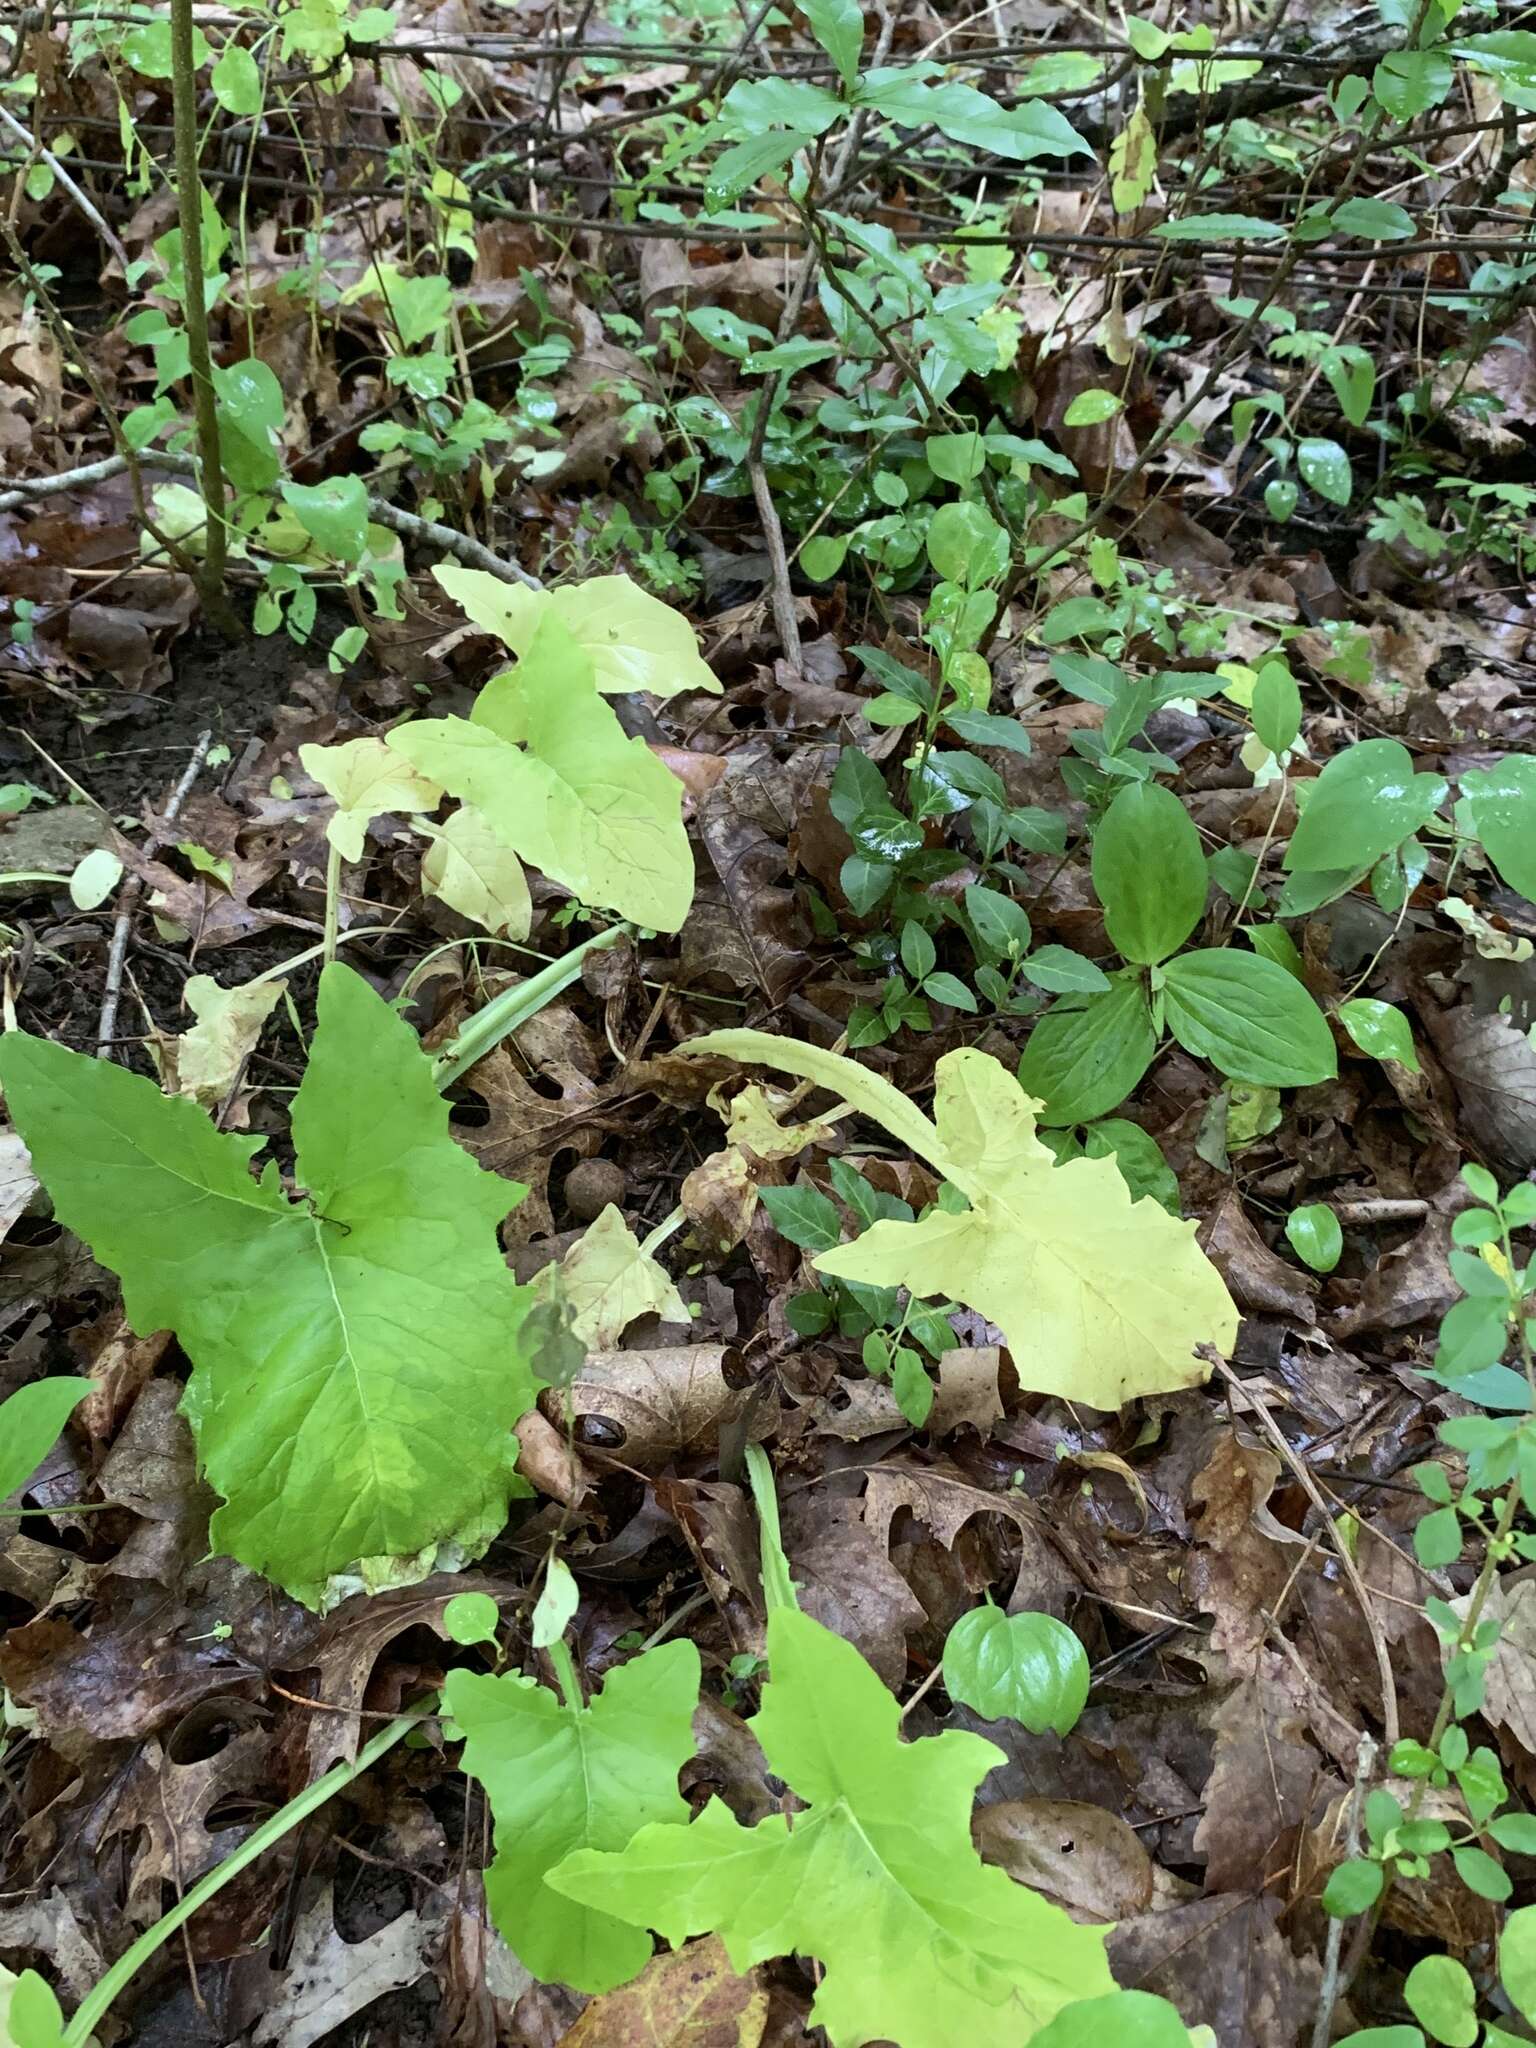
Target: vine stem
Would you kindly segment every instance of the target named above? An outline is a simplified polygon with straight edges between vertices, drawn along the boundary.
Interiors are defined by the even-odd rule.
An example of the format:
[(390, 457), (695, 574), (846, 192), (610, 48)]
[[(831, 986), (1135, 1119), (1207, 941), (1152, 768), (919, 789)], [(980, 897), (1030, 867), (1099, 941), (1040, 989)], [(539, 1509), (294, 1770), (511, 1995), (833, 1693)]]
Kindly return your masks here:
[(174, 162), (181, 243), (183, 306), (199, 457), (198, 479), (206, 511), (205, 543), (200, 583), (204, 606), (213, 622), (226, 632), (238, 632), (224, 589), (227, 553), (227, 536), (219, 426), (210, 350), (202, 250), (202, 191), (199, 160), (192, 0), (170, 0), (171, 53), (173, 81)]
[(418, 1714), (404, 1714), (395, 1718), (365, 1745), (350, 1763), (340, 1763), (258, 1826), (243, 1844), (189, 1891), (106, 1971), (77, 2009), (62, 2035), (62, 2048), (84, 2048), (93, 2030), (134, 1975), (194, 1914), (251, 1863), (378, 1761), (424, 1718)]

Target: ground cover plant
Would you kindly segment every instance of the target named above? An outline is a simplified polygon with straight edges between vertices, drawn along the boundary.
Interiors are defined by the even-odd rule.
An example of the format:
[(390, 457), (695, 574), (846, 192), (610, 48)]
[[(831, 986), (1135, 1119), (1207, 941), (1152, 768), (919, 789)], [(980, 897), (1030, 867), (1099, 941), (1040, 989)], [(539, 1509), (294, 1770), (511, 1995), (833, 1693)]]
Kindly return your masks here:
[(87, 4), (0, 9), (0, 627), (8, 708), (0, 789), (0, 2048), (242, 2043), (897, 2048), (1504, 2048), (1536, 2036), (1536, 615), (1528, 593), (1536, 382), (1536, 17), (1499, 0), (1154, 9), (656, 0)]

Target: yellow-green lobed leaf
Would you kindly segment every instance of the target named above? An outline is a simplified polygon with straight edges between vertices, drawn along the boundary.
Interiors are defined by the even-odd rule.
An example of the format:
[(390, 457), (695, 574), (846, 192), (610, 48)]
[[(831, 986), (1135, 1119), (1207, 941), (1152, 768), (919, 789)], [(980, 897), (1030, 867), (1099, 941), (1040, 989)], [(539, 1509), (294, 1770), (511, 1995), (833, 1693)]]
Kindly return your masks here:
[(1195, 1224), (1175, 1219), (1149, 1197), (1134, 1203), (1113, 1158), (1078, 1158), (1059, 1165), (1035, 1133), (1038, 1106), (994, 1058), (971, 1048), (947, 1054), (937, 1062), (934, 1123), (893, 1086), (849, 1059), (762, 1032), (725, 1030), (691, 1041), (681, 1050), (753, 1060), (816, 1082), (875, 1120), (962, 1192), (972, 1206), (957, 1215), (937, 1209), (915, 1223), (880, 1221), (853, 1242), (819, 1255), (814, 1266), (834, 1277), (963, 1301), (1003, 1329), (1022, 1385), (1109, 1410), (1136, 1396), (1192, 1386), (1209, 1372), (1194, 1350), (1203, 1344), (1229, 1355), (1237, 1333), (1238, 1313), (1220, 1276), (1195, 1242)]

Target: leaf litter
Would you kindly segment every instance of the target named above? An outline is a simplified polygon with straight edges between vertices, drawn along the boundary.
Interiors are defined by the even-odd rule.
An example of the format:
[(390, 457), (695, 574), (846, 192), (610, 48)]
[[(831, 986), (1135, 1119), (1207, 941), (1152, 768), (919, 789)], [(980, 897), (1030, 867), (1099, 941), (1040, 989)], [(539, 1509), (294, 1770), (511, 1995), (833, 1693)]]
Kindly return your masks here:
[[(603, 291), (544, 222), (466, 211), (452, 180), (427, 197), (515, 457), (496, 496), (443, 488), (537, 590), (370, 526), (405, 608), (378, 607), (351, 666), (323, 652), (356, 621), (357, 586), (320, 593), (321, 638), (267, 631), (228, 650), (196, 618), (196, 564), (143, 561), (134, 495), (121, 473), (0, 504), (13, 788), (0, 793), (6, 1025), (0, 1167), (2, 1394), (49, 1413), (42, 1454), (0, 1474), (5, 1849), (0, 1956), (77, 2001), (146, 1923), (392, 1714), (445, 1698), (441, 1717), (228, 1887), (115, 2009), (119, 2040), (687, 2044), (1028, 2037), (1057, 1992), (1152, 1991), (1230, 2048), (1289, 2048), (1310, 2035), (1328, 1950), (1319, 1893), (1344, 1854), (1361, 1736), (1429, 1735), (1443, 1659), (1425, 1596), (1466, 1612), (1476, 1557), (1419, 1562), (1414, 1468), (1468, 1404), (1428, 1374), (1458, 1274), (1464, 1157), (1520, 1180), (1535, 1171), (1530, 611), (1501, 539), (1443, 576), (1401, 496), (1352, 521), (1329, 480), (1341, 442), (1302, 439), (1303, 513), (1262, 530), (1241, 429), (1153, 441), (1213, 357), (1208, 296), (1175, 264), (1146, 303), (1077, 255), (1015, 283), (990, 319), (1034, 473), (1124, 496), (1106, 533), (1147, 569), (1165, 625), (1131, 609), (1103, 637), (1120, 565), (1051, 563), (989, 644), (991, 726), (929, 731), (912, 781), (909, 716), (937, 672), (900, 530), (897, 461), (836, 466), (860, 512), (863, 583), (797, 570), (784, 634), (774, 550), (749, 474), (742, 349), (803, 345), (801, 424), (836, 406), (850, 311), (772, 254), (588, 230)], [(304, 254), (274, 132), (257, 145), (256, 221), (221, 309), (220, 366), (269, 370), (312, 490), (399, 397), (366, 362), (410, 362), (406, 209), (359, 199)], [(8, 462), (34, 479), (111, 448), (96, 408), (156, 383), (145, 339), (77, 325), (95, 395), (81, 400), (31, 295), (0, 298)], [(368, 137), (464, 88), (501, 121), (541, 83), (458, 8), (402, 16), (391, 53), (340, 86), (354, 168), (375, 175)], [(1064, 1733), (984, 1719), (944, 1686), (950, 1631), (987, 1611), (1067, 1623), (1092, 1673), (1086, 1709)], [(1346, 1987), (1338, 2027), (1400, 2024), (1403, 1980), (1428, 1941), (1484, 1967), (1496, 1916), (1438, 1875), (1395, 1888), (1378, 1961)], [(1527, 1802), (1536, 1786), (1529, 1581), (1501, 1571), (1479, 1735)], [(556, 90), (576, 181), (614, 169), (611, 130), (701, 75), (683, 60), (621, 75), (584, 60)], [(1479, 467), (1528, 455), (1532, 330), (1525, 313), (1447, 416)], [(633, 927), (439, 1092), (424, 1062), (613, 913)], [(1153, 748), (1179, 801), (1156, 863), (1135, 870), (1164, 784), (1093, 793), (1083, 764)], [(770, 1451), (797, 1611), (776, 1600), (745, 1478), (748, 1446)], [(35, 23), (59, 123), (117, 131), (99, 52), (64, 77)], [(533, 1618), (552, 1557), (575, 1575), (571, 1700)], [(1067, 184), (1039, 198), (1066, 236), (1152, 223)], [(1230, 1044), (1233, 974), (1306, 1025)], [(123, 904), (133, 913), (113, 1064), (91, 1060)], [(1360, 998), (1391, 1007), (1412, 1064), (1324, 1021)], [(856, 1843), (880, 1843), (896, 1954), (871, 1939)], [(1305, 1261), (1285, 1219), (1314, 1201), (1343, 1226), (1336, 1265)], [(1266, 414), (1279, 358), (1248, 345), (1219, 389)], [(146, 261), (171, 218), (156, 200), (113, 212), (131, 260)], [(268, 1408), (282, 1455), (252, 1454), (228, 1419), (234, 1389)], [(290, 284), (320, 261), (338, 302), (318, 345)], [(490, 1600), (501, 1640), (463, 1643), (447, 1613), (466, 1594)], [(968, 1960), (939, 1993), (922, 1967), (933, 1919)], [(217, 744), (172, 832), (159, 825), (203, 730)], [(1295, 731), (1269, 728), (1277, 650), (1299, 683)], [(951, 244), (944, 291), (974, 289), (995, 250)], [(655, 399), (664, 336), (688, 389), (681, 427)], [(713, 433), (722, 473), (701, 492), (672, 456)], [(981, 805), (1010, 823), (1006, 850), (946, 825)], [(785, 520), (801, 518), (789, 446), (768, 442)], [(27, 185), (28, 246), (72, 216)], [(1413, 275), (1444, 343), (1449, 272)], [(930, 225), (905, 185), (880, 202), (903, 233)], [(935, 306), (925, 346), (977, 346)], [(1071, 17), (1042, 4), (1029, 31), (1070, 40)], [(160, 514), (186, 478), (147, 460)], [(330, 914), (345, 967), (319, 968)], [(893, 402), (899, 358), (867, 381)]]

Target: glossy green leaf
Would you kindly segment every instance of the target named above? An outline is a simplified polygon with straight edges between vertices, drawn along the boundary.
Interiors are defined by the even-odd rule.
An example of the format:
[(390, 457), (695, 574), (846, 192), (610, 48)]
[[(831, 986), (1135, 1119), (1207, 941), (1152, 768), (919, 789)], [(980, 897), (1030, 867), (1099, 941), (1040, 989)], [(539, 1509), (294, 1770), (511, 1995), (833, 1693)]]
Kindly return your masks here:
[(1460, 779), (1463, 811), (1467, 822), (1506, 883), (1529, 901), (1536, 901), (1536, 755), (1505, 755), (1492, 769), (1464, 771)]
[(799, 556), (799, 563), (806, 576), (815, 581), (826, 581), (835, 576), (842, 567), (847, 553), (847, 540), (843, 535), (822, 535), (812, 536), (802, 545)]
[(516, 1186), (482, 1170), (448, 1135), (448, 1110), (411, 1028), (351, 969), (333, 963), (321, 976), (317, 1030), (292, 1117), (301, 1200), (286, 1197), (274, 1162), (256, 1182), (247, 1164), (262, 1140), (220, 1133), (189, 1100), (164, 1098), (150, 1080), (21, 1033), (0, 1040), (0, 1075), (13, 1116), (58, 1213), (122, 1279), (128, 1321), (142, 1334), (173, 1328), (194, 1366), (186, 1404), (206, 1476), (227, 1502), (212, 1517), (213, 1546), (312, 1601), (327, 1578), (369, 1559), (410, 1558), (452, 1540), (482, 1544), (500, 1525), (514, 1482), (512, 1428), (535, 1392), (516, 1334), (528, 1299), (506, 1268), (496, 1233)]
[(1286, 752), (1294, 743), (1300, 732), (1302, 709), (1300, 692), (1288, 669), (1278, 662), (1270, 662), (1261, 669), (1254, 684), (1251, 713), (1255, 734), (1276, 757)]
[(800, 0), (801, 8), (819, 44), (832, 60), (845, 86), (852, 87), (855, 82), (864, 33), (863, 15), (859, 0)]
[(1393, 2025), (1355, 2031), (1337, 2041), (1333, 2048), (1425, 2048), (1424, 2035), (1418, 2027), (1407, 2025)]
[(905, 128), (935, 126), (950, 140), (1015, 161), (1025, 161), (1044, 156), (1094, 155), (1091, 147), (1056, 108), (1030, 101), (1009, 110), (975, 88), (957, 81), (930, 82), (923, 74), (926, 67), (909, 64), (871, 70), (859, 84), (855, 99)]
[(365, 486), (359, 476), (339, 476), (313, 487), (284, 482), (280, 494), (302, 527), (326, 554), (343, 563), (354, 564), (361, 560), (367, 543), (368, 502)]
[(1437, 774), (1415, 772), (1409, 751), (1396, 739), (1380, 738), (1357, 742), (1332, 758), (1311, 787), (1283, 861), (1288, 870), (1342, 871), (1364, 869), (1401, 844), (1426, 823), (1447, 794), (1447, 783)]
[(590, 1993), (603, 1992), (639, 1973), (651, 1955), (651, 1940), (638, 1926), (591, 1905), (583, 1905), (545, 1880), (572, 1851), (622, 1851), (642, 1826), (686, 1822), (688, 1809), (678, 1789), (678, 1770), (694, 1753), (691, 1719), (698, 1703), (701, 1664), (693, 1643), (674, 1640), (611, 1669), (590, 1705), (571, 1706), (539, 1683), (515, 1673), (493, 1677), (458, 1669), (447, 1674), (444, 1690), (449, 1712), (465, 1738), (463, 1769), (485, 1787), (495, 1824), (496, 1857), (486, 1874), (486, 1901), (499, 1931), (534, 1976)]
[(1293, 480), (1276, 478), (1265, 485), (1264, 504), (1269, 517), (1279, 524), (1286, 524), (1295, 512), (1299, 498), (1299, 488)]
[(924, 455), (934, 474), (942, 480), (961, 486), (973, 479), (986, 467), (987, 453), (985, 436), (973, 431), (965, 433), (929, 435), (924, 444)]
[(1143, 992), (1134, 978), (1117, 979), (1108, 993), (1059, 1000), (1034, 1027), (1018, 1064), (1018, 1080), (1028, 1093), (1042, 1101), (1041, 1122), (1049, 1127), (1090, 1121), (1114, 1110), (1128, 1097), (1150, 1065), (1158, 1042)]
[(1395, 121), (1407, 121), (1444, 101), (1452, 86), (1455, 68), (1444, 50), (1405, 50), (1390, 53), (1376, 66), (1372, 79), (1372, 91), (1380, 104)]
[(1109, 1117), (1089, 1124), (1083, 1132), (1083, 1150), (1088, 1159), (1113, 1158), (1134, 1200), (1150, 1197), (1175, 1217), (1182, 1215), (1178, 1181), (1156, 1140), (1144, 1129), (1126, 1119)]
[(1218, 1275), (1193, 1240), (1193, 1225), (1175, 1220), (1153, 1202), (1134, 1203), (1119, 1172), (1109, 1161), (1078, 1158), (1059, 1166), (1035, 1131), (1034, 1104), (997, 1061), (973, 1048), (945, 1054), (936, 1065), (935, 1122), (891, 1084), (845, 1057), (766, 1032), (720, 1031), (689, 1042), (685, 1050), (755, 1060), (828, 1087), (932, 1166), (970, 1206), (937, 1206), (916, 1222), (881, 1220), (854, 1241), (819, 1255), (816, 1269), (840, 1279), (963, 1302), (1003, 1328), (1022, 1385), (1109, 1409), (1138, 1394), (1192, 1384), (1208, 1370), (1192, 1353), (1202, 1343), (1226, 1350), (1236, 1336), (1236, 1312)]
[(1342, 1254), (1343, 1244), (1342, 1230), (1334, 1211), (1325, 1203), (1312, 1203), (1293, 1209), (1286, 1219), (1285, 1234), (1297, 1256), (1313, 1271), (1325, 1274), (1335, 1269)]
[(0, 1405), (0, 1503), (16, 1493), (33, 1474), (57, 1440), (70, 1414), (93, 1389), (93, 1382), (74, 1374), (36, 1380), (17, 1390)]
[(0, 2048), (62, 2048), (64, 2037), (62, 2012), (52, 1988), (36, 1971), (28, 1969), (15, 1976), (0, 1965)]
[(1039, 988), (1058, 994), (1095, 994), (1107, 992), (1111, 986), (1109, 978), (1094, 962), (1068, 948), (1050, 945), (1037, 949), (1023, 961), (1023, 972), (1027, 980)]
[(553, 614), (547, 614), (515, 670), (492, 680), (480, 694), (469, 720), (456, 717), (415, 721), (389, 733), (389, 748), (478, 811), (510, 850), (588, 903), (603, 905), (645, 927), (678, 931), (692, 902), (694, 863), (681, 815), (682, 784), (640, 738), (630, 738), (597, 691), (592, 658)]
[(1525, 2020), (1536, 2027), (1536, 1907), (1525, 1907), (1507, 1915), (1500, 1934), (1498, 1956), (1500, 1980), (1510, 1999)]
[(451, 1641), (464, 1646), (495, 1642), (500, 1624), (499, 1608), (495, 1599), (482, 1591), (455, 1595), (447, 1601), (442, 1614), (442, 1626)]
[(1474, 2048), (1478, 2033), (1475, 1986), (1463, 1964), (1444, 1954), (1422, 1958), (1409, 1973), (1403, 1987), (1404, 1998), (1415, 2018), (1435, 2041), (1445, 2044), (1445, 2048)]
[(884, 2039), (912, 2048), (955, 2048), (982, 2041), (1025, 2040), (1073, 2000), (1113, 1991), (1101, 1930), (1075, 1925), (1061, 1909), (979, 1860), (969, 1835), (974, 1790), (1003, 1753), (971, 1733), (954, 1730), (910, 1743), (901, 1741), (899, 1705), (855, 1649), (803, 1613), (777, 1606), (766, 1629), (771, 1674), (752, 1728), (774, 1773), (808, 1804), (790, 1823), (778, 1812), (747, 1828), (716, 1798), (690, 1826), (649, 1825), (621, 1853), (579, 1852), (550, 1874), (557, 1889), (640, 1927), (656, 1927), (674, 1947), (696, 1933), (720, 1933), (737, 1972), (791, 1952), (815, 1958), (823, 1969), (809, 2017), (837, 2048)]
[(950, 1697), (990, 1720), (1010, 1717), (1035, 1735), (1051, 1731), (1064, 1738), (1081, 1715), (1091, 1684), (1087, 1655), (1074, 1631), (1050, 1615), (1033, 1612), (1010, 1614), (988, 1604), (963, 1615), (950, 1630), (943, 1652), (944, 1683)]
[(1297, 466), (1303, 481), (1327, 501), (1341, 507), (1348, 507), (1353, 491), (1353, 473), (1348, 453), (1338, 442), (1328, 438), (1305, 438), (1296, 445)]
[(1062, 424), (1068, 428), (1083, 427), (1101, 423), (1113, 417), (1123, 409), (1123, 401), (1118, 393), (1104, 388), (1091, 388), (1081, 392), (1071, 401), (1062, 417)]
[(1335, 1049), (1327, 1021), (1304, 987), (1271, 960), (1230, 949), (1205, 950), (1182, 956), (1166, 966), (1164, 992), (1167, 1026), (1184, 1049), (1209, 1060), (1228, 1078), (1276, 1087), (1303, 1086), (1335, 1077), (1337, 1070)]
[(1402, 1011), (1387, 1002), (1366, 998), (1355, 998), (1341, 1005), (1336, 1013), (1348, 1036), (1360, 1050), (1379, 1060), (1392, 1060), (1415, 1072), (1420, 1071), (1409, 1021)]
[(963, 900), (966, 912), (982, 945), (997, 955), (1022, 954), (1029, 948), (1032, 934), (1027, 912), (1012, 898), (986, 885), (974, 884), (966, 887)]
[(1094, 834), (1091, 871), (1111, 941), (1126, 959), (1144, 965), (1155, 965), (1177, 951), (1198, 925), (1207, 903), (1208, 878), (1198, 833), (1183, 803), (1169, 790), (1153, 781), (1129, 784), (1117, 794)]
[(1394, 202), (1363, 196), (1355, 196), (1346, 199), (1328, 211), (1330, 229), (1376, 242), (1389, 242), (1410, 239), (1417, 233), (1417, 224), (1405, 208)]

